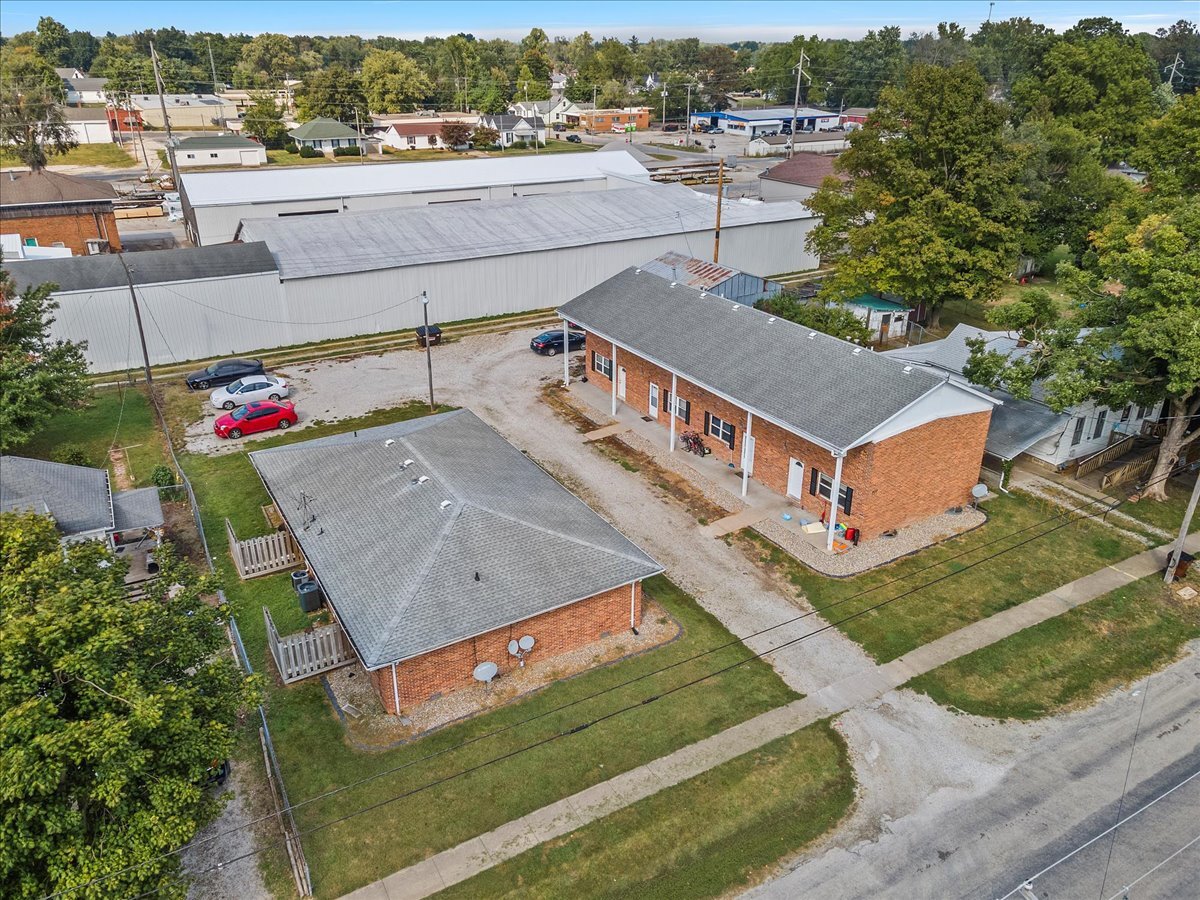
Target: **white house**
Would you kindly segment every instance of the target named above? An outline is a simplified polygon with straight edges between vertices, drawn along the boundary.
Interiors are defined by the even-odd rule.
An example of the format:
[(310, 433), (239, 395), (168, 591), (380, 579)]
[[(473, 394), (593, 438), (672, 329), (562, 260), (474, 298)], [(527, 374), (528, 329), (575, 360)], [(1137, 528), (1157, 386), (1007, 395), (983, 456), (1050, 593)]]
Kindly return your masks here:
[(217, 135), (193, 137), (177, 140), (175, 153), (176, 163), (179, 168), (186, 168), (200, 166), (231, 166), (254, 167), (268, 164), (265, 146), (248, 138), (233, 134), (219, 134)]
[(397, 122), (389, 125), (384, 129), (376, 132), (374, 136), (383, 146), (396, 150), (436, 149), (442, 150), (449, 149), (441, 137), (441, 130), (444, 123), (441, 119), (427, 119), (417, 121)]
[(496, 130), (499, 135), (499, 142), (502, 147), (509, 147), (519, 142), (530, 143), (537, 141), (544, 144), (547, 138), (546, 122), (543, 118), (512, 115), (482, 115), (479, 119), (479, 126)]
[(790, 140), (790, 135), (760, 135), (748, 141), (745, 154), (750, 157), (763, 157), (779, 155), (783, 155), (787, 153)]
[(65, 102), (72, 105), (105, 103), (107, 99), (105, 89), (107, 78), (95, 78), (89, 77), (79, 69), (71, 67), (61, 67), (55, 69), (56, 74), (64, 81)]
[(516, 102), (510, 105), (509, 114), (526, 118), (535, 117), (541, 117), (551, 126), (574, 126), (579, 124), (581, 115), (584, 111), (583, 107), (565, 98), (561, 98), (542, 101)]
[(78, 143), (83, 144), (113, 143), (113, 136), (107, 110), (103, 108), (66, 106), (61, 108), (64, 119), (71, 128)]

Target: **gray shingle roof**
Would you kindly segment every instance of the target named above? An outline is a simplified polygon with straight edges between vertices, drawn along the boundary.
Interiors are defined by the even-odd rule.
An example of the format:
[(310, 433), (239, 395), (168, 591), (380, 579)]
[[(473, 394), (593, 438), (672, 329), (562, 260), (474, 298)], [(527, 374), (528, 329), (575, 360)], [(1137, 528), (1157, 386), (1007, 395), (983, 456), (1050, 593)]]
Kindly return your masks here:
[(0, 511), (29, 511), (51, 515), (61, 533), (68, 536), (94, 531), (112, 529), (114, 523), (108, 476), (105, 470), (13, 456), (2, 456), (0, 460)]
[(560, 307), (560, 314), (720, 395), (725, 396), (832, 451), (850, 449), (876, 427), (947, 381), (916, 367), (905, 373), (904, 363), (767, 314), (681, 284), (675, 286), (655, 275), (629, 268)]
[[(464, 410), (250, 453), (250, 459), (275, 498), (365, 665), (375, 669), (659, 573), (663, 568), (473, 414)], [(400, 470), (406, 458), (415, 463)]]
[[(242, 220), (238, 236), (245, 241), (266, 241), (278, 259), (282, 279), (387, 269), (428, 263), (507, 255), (712, 229), (715, 215), (715, 198), (697, 193), (682, 185), (656, 185), (615, 190), (562, 193), (472, 204), (443, 204), (344, 213), (330, 216), (294, 216)], [(773, 203), (725, 203), (721, 227), (812, 218), (812, 213), (798, 202), (782, 201)], [(521, 228), (512, 227), (519, 218)]]
[(150, 528), (163, 524), (164, 518), (157, 487), (143, 488), (113, 493), (113, 506), (114, 528), (118, 532), (141, 528)]
[[(265, 243), (255, 242), (242, 244), (228, 243), (195, 248), (180, 248), (139, 252), (125, 255), (134, 283), (139, 285), (165, 283), (277, 271), (278, 267)], [(47, 282), (55, 282), (60, 292), (83, 291), (126, 286), (128, 282), (120, 258), (113, 253), (55, 259), (5, 262), (19, 290)]]

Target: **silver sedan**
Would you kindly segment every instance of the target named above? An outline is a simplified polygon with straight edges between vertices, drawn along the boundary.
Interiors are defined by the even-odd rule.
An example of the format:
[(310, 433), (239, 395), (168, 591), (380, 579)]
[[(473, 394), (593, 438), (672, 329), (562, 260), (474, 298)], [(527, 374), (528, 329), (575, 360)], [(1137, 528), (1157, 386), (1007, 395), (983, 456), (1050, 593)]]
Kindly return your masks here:
[(226, 386), (212, 391), (210, 398), (212, 406), (219, 409), (231, 410), (252, 401), (265, 400), (277, 401), (289, 395), (289, 387), (286, 381), (278, 377), (265, 375), (252, 375), (245, 377)]

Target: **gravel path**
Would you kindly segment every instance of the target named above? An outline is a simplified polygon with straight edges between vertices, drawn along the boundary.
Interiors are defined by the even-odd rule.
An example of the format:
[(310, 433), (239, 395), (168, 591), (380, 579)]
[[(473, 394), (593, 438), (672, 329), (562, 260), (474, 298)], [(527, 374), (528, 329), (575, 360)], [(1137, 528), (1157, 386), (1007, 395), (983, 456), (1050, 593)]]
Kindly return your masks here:
[(255, 850), (255, 828), (246, 825), (254, 818), (246, 792), (253, 779), (243, 772), (243, 766), (235, 765), (225, 787), (232, 795), (219, 817), (197, 834), (193, 843), (217, 835), (221, 836), (193, 849), (186, 850), (181, 856), (183, 871), (196, 876), (189, 885), (188, 900), (257, 900), (270, 897), (259, 868), (257, 856), (252, 856), (224, 868), (201, 875), (195, 875), (218, 861), (232, 859)]

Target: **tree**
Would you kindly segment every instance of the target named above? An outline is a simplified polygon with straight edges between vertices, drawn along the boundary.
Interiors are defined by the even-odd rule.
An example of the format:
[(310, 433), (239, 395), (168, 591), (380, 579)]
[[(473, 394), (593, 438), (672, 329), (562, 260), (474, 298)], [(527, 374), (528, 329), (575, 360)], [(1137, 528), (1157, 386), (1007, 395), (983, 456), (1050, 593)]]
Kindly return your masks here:
[(34, 172), (42, 170), (47, 164), (50, 157), (67, 153), (78, 145), (73, 129), (64, 119), (62, 109), (53, 95), (44, 88), (35, 87), (19, 92), (12, 88), (6, 87), (0, 90), (0, 143), (11, 146), (13, 153)]
[(1013, 87), (1013, 101), (1018, 118), (1023, 119), (1034, 113), (1048, 113), (1100, 141), (1100, 154), (1104, 163), (1122, 160), (1135, 145), (1145, 122), (1153, 116), (1155, 109), (1152, 98), (1156, 78), (1152, 62), (1140, 46), (1125, 38), (1105, 35), (1088, 39), (1062, 40), (1053, 45), (1033, 72), (1020, 78)]
[(729, 47), (721, 45), (713, 45), (704, 48), (701, 52), (700, 59), (702, 87), (701, 92), (711, 107), (718, 110), (725, 109), (730, 105), (729, 95), (742, 87), (741, 82), (744, 74), (742, 69), (737, 62), (736, 55)]
[(807, 203), (824, 221), (809, 234), (808, 246), (821, 255), (823, 264), (834, 263), (838, 269), (822, 291), (828, 298), (849, 297), (865, 292), (888, 291), (928, 306), (933, 327), (937, 327), (943, 303), (953, 298), (985, 302), (993, 298), (1015, 263), (1024, 213), (1016, 181), (1021, 167), (1020, 149), (1004, 136), (1005, 107), (990, 100), (983, 79), (971, 65), (964, 63), (951, 67), (913, 66), (904, 88), (885, 88), (874, 115), (850, 137), (851, 146), (834, 165), (849, 178), (845, 183), (830, 179)]
[(48, 62), (31, 47), (11, 45), (0, 46), (0, 87), (7, 90), (18, 91), (35, 91), (42, 89), (51, 93), (54, 98), (61, 100), (64, 96), (63, 82)]
[(1180, 64), (1170, 86), (1176, 91), (1183, 93), (1194, 91), (1195, 75), (1200, 68), (1200, 34), (1195, 23), (1180, 19), (1168, 28), (1159, 28), (1154, 36), (1140, 35), (1144, 39), (1143, 44), (1164, 77), (1171, 78), (1170, 74), (1163, 71), (1175, 63), (1177, 53)]
[(433, 85), (415, 62), (399, 51), (371, 50), (363, 60), (361, 77), (364, 92), (370, 109), (379, 113), (393, 113), (408, 112), (418, 107), (433, 90)]
[(39, 17), (34, 44), (34, 49), (52, 66), (64, 66), (66, 58), (70, 48), (70, 33), (64, 25), (53, 18), (48, 16)]
[(142, 600), (130, 602), (123, 581), (127, 565), (98, 540), (61, 546), (51, 518), (30, 513), (0, 513), (0, 760), (0, 893), (8, 897), (37, 897), (74, 888), (94, 878), (112, 877), (78, 896), (135, 896), (145, 891), (183, 898), (177, 855), (165, 855), (188, 842), (220, 810), (221, 802), (206, 786), (212, 764), (232, 753), (239, 710), (255, 700), (257, 682), (243, 677), (229, 656), (221, 611), (201, 598), (215, 586), (199, 578), (167, 546), (155, 553), (161, 573)]
[(63, 59), (64, 65), (70, 66), (82, 72), (88, 73), (99, 50), (100, 43), (91, 33), (82, 31), (71, 31), (69, 37), (69, 45), (66, 50)]
[(539, 101), (549, 99), (550, 91), (548, 80), (539, 80), (526, 64), (521, 64), (516, 80), (516, 97), (520, 100)]
[(866, 323), (858, 317), (846, 306), (840, 302), (809, 301), (785, 292), (770, 298), (765, 298), (755, 303), (755, 308), (828, 335), (861, 344), (867, 344), (871, 338), (871, 332)]
[(442, 142), (452, 148), (463, 146), (469, 141), (471, 134), (471, 127), (465, 123), (448, 121), (442, 124), (440, 131)]
[(947, 66), (966, 60), (969, 55), (969, 46), (965, 29), (956, 23), (943, 22), (938, 24), (936, 33), (914, 34), (909, 42), (909, 56), (913, 63)]
[(265, 82), (278, 82), (288, 74), (298, 71), (294, 45), (289, 37), (275, 33), (264, 33), (258, 35), (242, 47), (240, 67), (253, 78)]
[(476, 148), (485, 148), (492, 147), (498, 144), (499, 140), (499, 133), (496, 129), (483, 126), (477, 126), (471, 136), (471, 140)]
[(352, 74), (340, 65), (332, 65), (305, 78), (303, 85), (296, 93), (297, 111), (301, 119), (306, 120), (318, 117), (327, 117), (343, 122), (354, 122), (356, 110), (362, 119), (368, 115), (368, 106), (359, 76)]
[(1200, 144), (1200, 93), (1194, 92), (1179, 100), (1164, 117), (1149, 126), (1143, 134), (1138, 148), (1131, 156), (1132, 163), (1147, 172), (1151, 189), (1156, 194), (1188, 195), (1200, 192), (1200, 153), (1196, 152)]
[(19, 299), (8, 271), (0, 268), (0, 452), (22, 445), (38, 431), (59, 408), (79, 404), (87, 396), (87, 365), (83, 353), (87, 343), (50, 339), (50, 330), (54, 320), (52, 314), (58, 305), (49, 298), (56, 286), (49, 283), (27, 288)]
[[(1095, 265), (1086, 271), (1064, 262), (1058, 269), (1059, 282), (1079, 305), (1071, 319), (1056, 319), (1044, 309), (1037, 312), (1039, 332), (1028, 356), (1011, 360), (974, 342), (966, 373), (974, 382), (988, 386), (1002, 385), (1019, 398), (1029, 398), (1034, 384), (1042, 384), (1047, 404), (1060, 411), (1087, 400), (1114, 409), (1133, 403), (1150, 406), (1163, 400), (1166, 427), (1153, 469), (1147, 480), (1143, 497), (1166, 501), (1166, 481), (1188, 446), (1200, 437), (1200, 428), (1192, 428), (1200, 411), (1200, 270), (1196, 263), (1196, 248), (1200, 243), (1200, 199), (1193, 194), (1181, 200), (1170, 196), (1131, 199), (1113, 210), (1107, 223), (1094, 237)], [(1019, 320), (1008, 324), (1029, 328)]]
[(243, 133), (257, 139), (268, 149), (282, 149), (287, 142), (287, 127), (283, 121), (282, 112), (274, 98), (268, 94), (251, 95), (252, 104), (243, 115)]
[(875, 31), (868, 31), (865, 37), (856, 43), (847, 58), (844, 79), (846, 83), (843, 98), (847, 106), (874, 106), (885, 85), (901, 85), (907, 61), (898, 26), (889, 26)]
[(1005, 95), (1017, 79), (1039, 64), (1044, 54), (1054, 40), (1052, 30), (1025, 17), (1016, 17), (1003, 21), (982, 23), (976, 33), (971, 36), (970, 41), (975, 51), (975, 60), (981, 72), (989, 82), (998, 83)]

